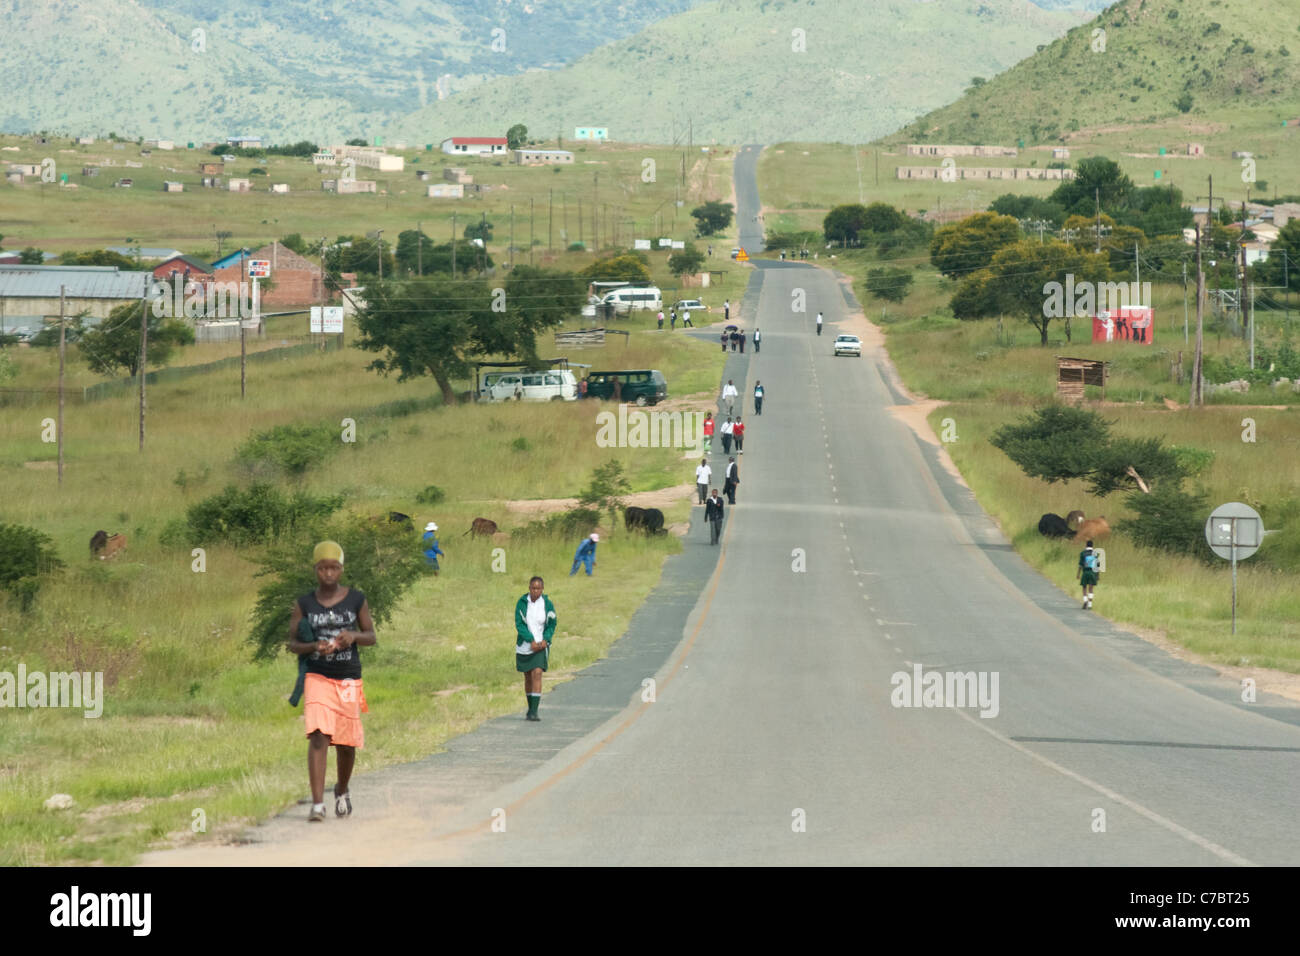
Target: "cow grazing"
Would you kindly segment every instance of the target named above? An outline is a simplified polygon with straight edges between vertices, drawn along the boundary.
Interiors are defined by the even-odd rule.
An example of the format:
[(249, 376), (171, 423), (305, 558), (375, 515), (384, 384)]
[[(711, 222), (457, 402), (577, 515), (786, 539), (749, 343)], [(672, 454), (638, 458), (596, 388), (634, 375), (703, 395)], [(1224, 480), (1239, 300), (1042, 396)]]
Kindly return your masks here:
[(1111, 530), (1105, 516), (1092, 519), (1086, 519), (1081, 522), (1075, 537), (1076, 542), (1083, 542), (1089, 540), (1099, 540), (1108, 536)]
[(408, 531), (413, 531), (415, 530), (412, 518), (408, 515), (394, 511), (390, 511), (388, 515), (388, 522), (402, 525)]
[(493, 521), (489, 519), (478, 517), (473, 520), (471, 527), (464, 535), (472, 534), (476, 537), (481, 536), (491, 536), (498, 532), (498, 525)]
[(101, 560), (109, 559), (115, 557), (125, 549), (126, 543), (126, 536), (120, 533), (109, 535), (101, 529), (92, 536), (90, 547), (92, 557), (97, 557)]
[(639, 529), (644, 531), (648, 534), (664, 534), (664, 516), (661, 510), (653, 508), (645, 509), (634, 507), (627, 507), (625, 511), (625, 526), (627, 530)]
[(1065, 519), (1054, 513), (1048, 513), (1041, 516), (1038, 526), (1039, 533), (1046, 537), (1063, 538), (1070, 537), (1072, 532)]
[(1067, 524), (1072, 532), (1076, 530), (1081, 522), (1085, 519), (1085, 515), (1083, 511), (1079, 510), (1072, 510), (1065, 518)]

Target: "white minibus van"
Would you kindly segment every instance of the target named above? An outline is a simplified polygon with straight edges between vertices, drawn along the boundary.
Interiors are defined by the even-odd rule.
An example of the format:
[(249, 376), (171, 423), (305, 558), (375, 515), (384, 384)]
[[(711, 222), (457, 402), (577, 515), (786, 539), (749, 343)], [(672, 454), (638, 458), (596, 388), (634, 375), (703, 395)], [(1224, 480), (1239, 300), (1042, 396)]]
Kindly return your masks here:
[(578, 385), (573, 372), (568, 370), (549, 370), (545, 371), (520, 371), (490, 374), (484, 377), (481, 389), (481, 399), (488, 401), (507, 401), (517, 398), (527, 401), (542, 401), (555, 400), (576, 401), (578, 396)]
[(602, 300), (602, 304), (612, 304), (616, 314), (627, 314), (631, 309), (646, 310), (658, 310), (662, 308), (662, 294), (660, 288), (652, 287), (628, 287), (615, 290), (606, 294)]

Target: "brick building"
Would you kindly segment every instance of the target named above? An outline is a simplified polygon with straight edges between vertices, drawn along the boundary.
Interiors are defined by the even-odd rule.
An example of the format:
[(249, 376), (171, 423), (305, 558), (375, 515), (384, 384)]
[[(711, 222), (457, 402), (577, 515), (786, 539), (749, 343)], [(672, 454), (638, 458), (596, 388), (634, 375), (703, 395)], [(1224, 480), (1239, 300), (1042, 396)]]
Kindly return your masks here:
[[(282, 245), (278, 241), (251, 252), (248, 258), (271, 261), (271, 288), (262, 287), (259, 294), (261, 306), (265, 308), (321, 303), (323, 280), (320, 267)], [(215, 268), (215, 279), (219, 282), (239, 282), (245, 280), (245, 264), (242, 255), (237, 254), (230, 258), (230, 264)]]

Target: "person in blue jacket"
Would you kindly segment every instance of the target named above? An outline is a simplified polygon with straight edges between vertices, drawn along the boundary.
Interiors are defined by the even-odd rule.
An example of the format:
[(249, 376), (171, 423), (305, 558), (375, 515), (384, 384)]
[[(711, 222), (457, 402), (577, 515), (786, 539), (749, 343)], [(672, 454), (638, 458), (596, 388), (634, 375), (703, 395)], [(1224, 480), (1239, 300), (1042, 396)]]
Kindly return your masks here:
[(439, 547), (436, 535), (438, 528), (435, 522), (430, 521), (426, 526), (422, 539), (424, 546), (424, 554), (436, 576), (439, 571), (438, 556), (446, 556)]
[(595, 563), (595, 556), (599, 535), (593, 532), (589, 537), (584, 540), (575, 553), (570, 576), (576, 575), (580, 565), (585, 566), (587, 576), (592, 576)]

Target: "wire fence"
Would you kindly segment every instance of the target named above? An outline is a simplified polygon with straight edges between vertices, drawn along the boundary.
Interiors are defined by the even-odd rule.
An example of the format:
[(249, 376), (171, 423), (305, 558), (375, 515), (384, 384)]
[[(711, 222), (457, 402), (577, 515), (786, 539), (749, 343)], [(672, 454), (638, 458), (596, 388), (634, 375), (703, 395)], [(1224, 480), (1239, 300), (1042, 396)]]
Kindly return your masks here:
[[(247, 363), (256, 364), (286, 360), (320, 351), (336, 351), (342, 347), (341, 338), (333, 335), (327, 336), (298, 335), (294, 336), (278, 336), (279, 340), (300, 343), (248, 353)], [(123, 396), (139, 389), (139, 377), (131, 377), (80, 388), (64, 388), (65, 404), (83, 404)], [(180, 381), (199, 375), (239, 367), (240, 356), (232, 356), (203, 364), (165, 368), (147, 372), (145, 381), (150, 386)], [(0, 391), (0, 407), (43, 404), (58, 399), (58, 387), (28, 388), (2, 387)]]

